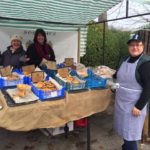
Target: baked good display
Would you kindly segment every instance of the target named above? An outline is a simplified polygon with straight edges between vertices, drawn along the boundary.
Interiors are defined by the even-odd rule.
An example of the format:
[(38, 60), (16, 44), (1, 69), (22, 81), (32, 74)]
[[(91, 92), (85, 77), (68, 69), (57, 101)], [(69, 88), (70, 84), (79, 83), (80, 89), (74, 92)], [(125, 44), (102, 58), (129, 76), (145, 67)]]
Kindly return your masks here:
[(87, 69), (88, 68), (85, 68), (77, 70), (77, 74), (82, 77), (87, 77), (88, 76)]
[(63, 77), (58, 74), (56, 74), (56, 81), (64, 87), (66, 87), (64, 88), (68, 91), (72, 91), (77, 90), (86, 89), (86, 81), (79, 78), (78, 76), (72, 75), (71, 74), (66, 77), (67, 78), (61, 78)]
[(35, 84), (36, 89), (37, 88), (44, 91), (45, 92), (57, 90), (57, 87), (50, 81), (42, 81)]
[(75, 79), (73, 77), (69, 76), (65, 79), (69, 82), (71, 82)]
[(12, 99), (15, 103), (16, 104), (27, 103), (35, 101), (39, 100), (38, 99), (38, 97), (34, 94), (33, 93), (31, 90), (31, 86), (26, 84), (19, 84), (18, 83), (17, 88), (15, 88), (7, 89), (6, 91), (8, 94)]
[(95, 74), (103, 78), (112, 78), (112, 77), (115, 73), (116, 71), (115, 70), (110, 68), (106, 66), (99, 66), (97, 67), (93, 70)]
[(12, 81), (17, 80), (19, 79), (19, 75), (15, 74), (12, 74), (8, 76), (7, 75), (6, 80)]
[(74, 77), (75, 76), (67, 76), (69, 77), (65, 78), (67, 82), (71, 83), (72, 84), (79, 84), (80, 82), (80, 80), (79, 79)]
[(26, 84), (18, 84), (17, 87), (17, 91), (18, 89), (17, 94), (19, 97), (24, 97), (31, 93), (31, 86)]
[(75, 84), (79, 84), (81, 82), (78, 80), (73, 80), (72, 83)]

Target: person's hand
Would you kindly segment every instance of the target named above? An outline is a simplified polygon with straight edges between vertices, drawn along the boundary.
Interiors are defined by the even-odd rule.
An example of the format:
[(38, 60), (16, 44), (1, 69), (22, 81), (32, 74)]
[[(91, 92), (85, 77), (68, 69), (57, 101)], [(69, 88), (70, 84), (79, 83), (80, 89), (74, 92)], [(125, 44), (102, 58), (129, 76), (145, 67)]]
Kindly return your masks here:
[(135, 107), (132, 109), (132, 115), (136, 117), (137, 117), (141, 115), (141, 111)]
[(25, 62), (29, 61), (31, 59), (27, 57), (27, 55), (25, 55)]
[(31, 58), (27, 58), (26, 56), (25, 62), (29, 61), (30, 59)]
[(20, 56), (20, 61), (26, 63), (24, 62), (28, 62), (30, 59), (29, 57), (28, 59), (26, 55), (21, 57)]

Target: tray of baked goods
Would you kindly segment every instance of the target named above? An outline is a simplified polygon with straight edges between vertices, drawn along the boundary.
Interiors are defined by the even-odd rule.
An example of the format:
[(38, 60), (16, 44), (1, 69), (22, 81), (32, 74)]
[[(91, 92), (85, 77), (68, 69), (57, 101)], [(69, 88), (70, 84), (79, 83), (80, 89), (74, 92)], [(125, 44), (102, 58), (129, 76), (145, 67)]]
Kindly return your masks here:
[(13, 68), (10, 66), (6, 66), (8, 67), (4, 67), (0, 68), (0, 86), (1, 90), (3, 88), (15, 86), (18, 84), (24, 83), (23, 82), (23, 80), (24, 76), (16, 72), (13, 72)]
[(65, 77), (63, 77), (58, 74), (56, 74), (55, 78), (58, 83), (65, 87), (66, 90), (69, 91), (81, 90), (86, 89), (86, 81), (82, 80), (80, 80), (77, 76), (73, 76), (69, 75)]
[(53, 99), (58, 98), (63, 98), (65, 95), (65, 90), (63, 86), (62, 86), (56, 81), (50, 77), (49, 78), (49, 79), (45, 81), (36, 82), (36, 83), (31, 82), (30, 85), (32, 86), (32, 90), (35, 95), (38, 96), (41, 101), (50, 100), (53, 98)]
[[(73, 70), (69, 73), (72, 75), (75, 75), (76, 76), (80, 79), (86, 81), (86, 87), (90, 89), (99, 88), (106, 88), (106, 85), (107, 79), (101, 77), (95, 74), (91, 69), (86, 69), (88, 70), (84, 70), (87, 72), (87, 76), (84, 76), (80, 75), (80, 72)], [(82, 71), (81, 73), (83, 74)]]
[(34, 103), (35, 102), (39, 99), (31, 90), (31, 86), (26, 84), (19, 84), (18, 83), (17, 88), (11, 88), (3, 89), (2, 92), (4, 95), (8, 106), (18, 106), (26, 104)]
[(24, 80), (24, 76), (22, 75), (20, 75), (16, 73), (12, 73), (12, 74), (6, 77), (0, 77), (0, 88), (2, 88), (16, 86), (19, 84), (23, 84)]

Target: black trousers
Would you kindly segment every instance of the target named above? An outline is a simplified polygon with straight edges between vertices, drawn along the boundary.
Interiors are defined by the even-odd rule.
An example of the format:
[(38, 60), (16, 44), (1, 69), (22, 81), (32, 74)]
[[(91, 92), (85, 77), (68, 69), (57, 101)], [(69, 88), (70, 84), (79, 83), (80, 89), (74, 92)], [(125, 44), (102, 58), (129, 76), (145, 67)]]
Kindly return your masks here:
[(138, 150), (137, 143), (137, 141), (130, 141), (124, 140), (124, 144), (122, 146), (122, 150)]

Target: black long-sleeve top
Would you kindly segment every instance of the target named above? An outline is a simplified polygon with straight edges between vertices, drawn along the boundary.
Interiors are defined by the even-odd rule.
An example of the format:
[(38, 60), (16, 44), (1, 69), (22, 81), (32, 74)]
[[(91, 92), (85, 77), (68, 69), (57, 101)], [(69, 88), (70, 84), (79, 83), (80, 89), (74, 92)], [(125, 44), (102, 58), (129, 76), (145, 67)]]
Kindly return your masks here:
[[(140, 77), (141, 83), (142, 81), (143, 89), (139, 99), (135, 105), (135, 107), (139, 109), (140, 110), (142, 110), (147, 103), (150, 98), (150, 61), (143, 63), (138, 69), (138, 70)], [(133, 63), (142, 55), (140, 55), (136, 57), (130, 57), (128, 61), (129, 63)], [(116, 75), (113, 76), (116, 78)]]

